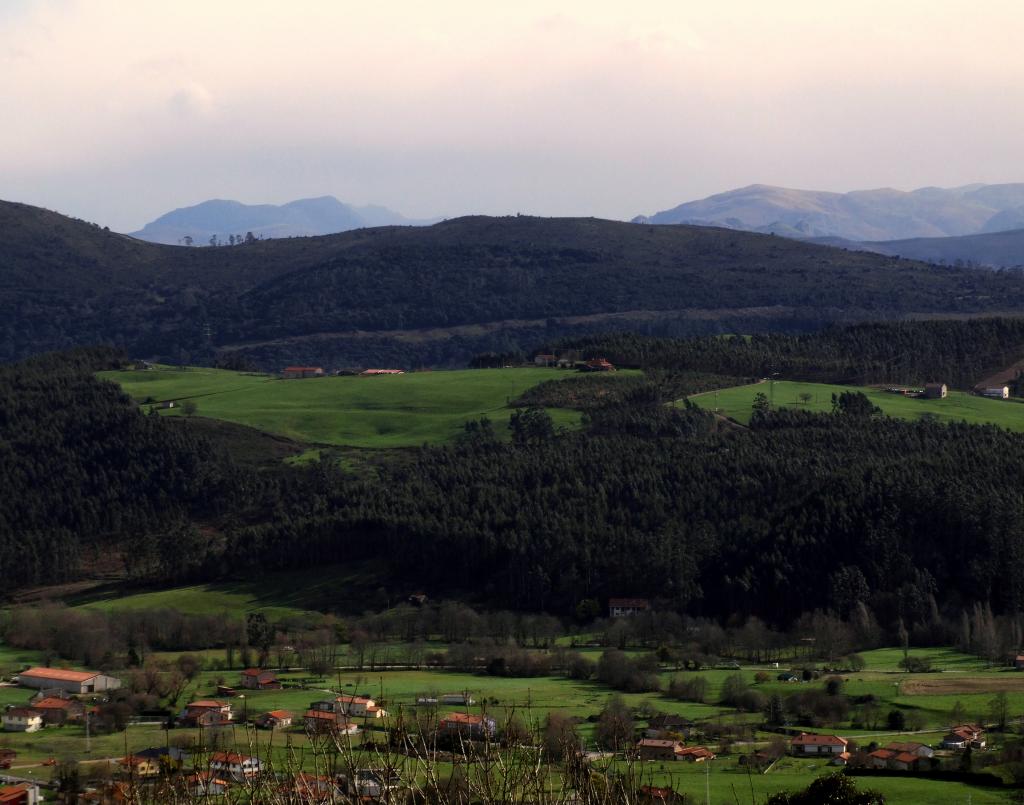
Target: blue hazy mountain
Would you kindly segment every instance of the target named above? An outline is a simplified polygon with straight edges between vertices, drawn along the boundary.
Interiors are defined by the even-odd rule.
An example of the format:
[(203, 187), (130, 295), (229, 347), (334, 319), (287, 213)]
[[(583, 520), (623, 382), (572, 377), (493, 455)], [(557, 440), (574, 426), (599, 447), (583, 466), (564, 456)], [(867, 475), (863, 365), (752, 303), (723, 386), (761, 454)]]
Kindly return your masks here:
[(435, 221), (409, 219), (383, 206), (352, 206), (330, 196), (296, 200), (282, 205), (261, 204), (251, 205), (229, 200), (214, 199), (168, 212), (131, 235), (137, 238), (162, 244), (180, 244), (187, 236), (197, 245), (206, 245), (214, 235), (220, 242), (227, 242), (230, 236), (243, 236), (248, 232), (259, 238), (281, 238), (332, 234), (360, 228), (390, 225), (425, 225)]

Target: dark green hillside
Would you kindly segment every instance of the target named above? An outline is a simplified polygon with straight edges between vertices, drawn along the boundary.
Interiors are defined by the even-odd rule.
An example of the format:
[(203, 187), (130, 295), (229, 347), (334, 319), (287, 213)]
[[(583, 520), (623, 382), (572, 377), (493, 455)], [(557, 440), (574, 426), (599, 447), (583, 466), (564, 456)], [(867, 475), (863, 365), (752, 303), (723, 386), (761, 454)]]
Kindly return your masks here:
[(0, 359), (11, 359), (52, 348), (106, 341), (134, 354), (170, 360), (213, 363), (231, 347), (233, 358), (275, 366), (281, 362), (374, 363), (390, 358), (425, 364), (461, 363), (480, 349), (504, 350), (527, 347), (540, 340), (616, 327), (663, 334), (748, 330), (807, 330), (835, 321), (900, 317), (912, 312), (959, 314), (1024, 309), (1024, 275), (945, 268), (731, 230), (682, 226), (656, 227), (589, 219), (463, 218), (427, 227), (384, 227), (322, 237), (267, 241), (235, 247), (191, 248), (145, 244), (51, 212), (0, 202)]

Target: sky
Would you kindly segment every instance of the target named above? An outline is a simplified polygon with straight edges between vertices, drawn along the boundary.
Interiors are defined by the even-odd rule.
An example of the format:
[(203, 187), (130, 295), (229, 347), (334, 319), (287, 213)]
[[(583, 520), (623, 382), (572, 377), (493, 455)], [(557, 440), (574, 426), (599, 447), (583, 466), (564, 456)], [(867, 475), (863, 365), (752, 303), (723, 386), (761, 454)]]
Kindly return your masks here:
[(39, 205), (129, 232), (169, 210), (217, 197), (265, 204), (330, 194), (350, 203), (380, 203), (413, 217), (489, 214), (587, 215), (624, 219), (751, 183), (840, 191), (887, 186), (901, 188), (1024, 181), (1024, 57), (1024, 4), (1017, 0), (678, 0), (545, 2), (282, 0), (0, 0), (0, 198)]

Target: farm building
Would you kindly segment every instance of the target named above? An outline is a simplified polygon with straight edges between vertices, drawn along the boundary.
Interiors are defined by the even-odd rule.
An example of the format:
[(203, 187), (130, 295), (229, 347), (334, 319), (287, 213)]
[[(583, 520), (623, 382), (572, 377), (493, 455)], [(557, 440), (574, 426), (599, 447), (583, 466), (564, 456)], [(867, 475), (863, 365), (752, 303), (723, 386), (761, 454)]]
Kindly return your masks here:
[(466, 693), (455, 693), (453, 694), (444, 694), (440, 696), (440, 703), (447, 705), (472, 705), (476, 702), (471, 695)]
[(955, 726), (943, 739), (941, 743), (942, 748), (958, 750), (970, 747), (974, 749), (984, 749), (986, 745), (983, 728), (977, 724)]
[(948, 393), (948, 386), (944, 383), (930, 383), (925, 385), (924, 390), (924, 397), (930, 399), (943, 399), (947, 397)]
[(791, 740), (791, 749), (795, 755), (837, 755), (845, 751), (848, 744), (846, 739), (838, 736), (802, 733)]
[(122, 686), (118, 678), (96, 672), (67, 670), (41, 667), (35, 667), (22, 672), (16, 676), (16, 680), (21, 686), (80, 695), (118, 689)]
[(246, 669), (241, 674), (241, 687), (253, 690), (262, 690), (281, 689), (282, 685), (274, 672), (260, 669)]
[(581, 371), (596, 372), (606, 372), (615, 371), (615, 366), (605, 358), (599, 358), (585, 361), (580, 367)]
[(33, 783), (21, 782), (16, 784), (0, 786), (0, 805), (35, 805), (42, 802), (41, 794), (39, 786)]
[(550, 366), (556, 363), (557, 357), (551, 354), (539, 354), (534, 357), (535, 366)]
[(609, 616), (613, 618), (618, 617), (632, 616), (650, 610), (650, 604), (647, 599), (637, 598), (611, 598), (609, 601)]
[(13, 732), (35, 732), (43, 728), (44, 724), (42, 712), (29, 707), (10, 707), (2, 714), (2, 724), (4, 731)]
[(931, 747), (917, 742), (895, 742), (887, 744), (884, 748), (899, 753), (909, 753), (913, 754), (919, 758), (932, 758), (935, 753)]
[(980, 389), (981, 396), (998, 399), (1008, 399), (1010, 395), (1008, 386), (1002, 385), (1004, 386), (985, 387)]
[(292, 366), (286, 367), (282, 370), (282, 377), (285, 379), (297, 379), (319, 377), (324, 376), (324, 371), (322, 367), (312, 366)]
[(363, 376), (398, 375), (404, 374), (404, 370), (396, 369), (367, 369), (359, 373)]

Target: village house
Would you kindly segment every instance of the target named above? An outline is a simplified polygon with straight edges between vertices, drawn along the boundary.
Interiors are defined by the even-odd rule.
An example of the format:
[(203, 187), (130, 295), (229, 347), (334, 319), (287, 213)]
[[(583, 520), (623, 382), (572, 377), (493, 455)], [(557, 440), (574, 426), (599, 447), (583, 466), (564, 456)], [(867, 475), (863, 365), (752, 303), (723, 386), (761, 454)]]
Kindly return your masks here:
[(281, 373), (283, 379), (295, 379), (321, 377), (325, 374), (322, 367), (312, 366), (290, 366), (284, 368)]
[(441, 735), (458, 737), (469, 740), (483, 740), (494, 736), (496, 732), (496, 723), (493, 718), (463, 713), (450, 713), (438, 722), (438, 730)]
[(639, 758), (643, 761), (672, 761), (680, 759), (680, 753), (684, 751), (683, 743), (679, 740), (643, 738), (636, 745)]
[(871, 768), (880, 769), (888, 768), (890, 762), (898, 753), (892, 750), (886, 749), (878, 749), (867, 754), (868, 763)]
[(367, 369), (359, 373), (362, 376), (372, 376), (395, 375), (403, 375), (405, 370), (395, 369), (384, 369), (374, 368), (372, 369)]
[(221, 751), (212, 753), (209, 763), (209, 771), (218, 777), (236, 781), (248, 780), (258, 776), (261, 771), (261, 762), (258, 758), (235, 752)]
[(180, 771), (189, 759), (189, 753), (183, 749), (171, 746), (152, 747), (133, 753), (136, 758), (155, 762), (160, 770), (167, 773)]
[(29, 707), (10, 707), (3, 713), (2, 720), (3, 731), (12, 732), (35, 732), (41, 730), (44, 725), (43, 716), (41, 712)]
[(309, 709), (304, 716), (304, 727), (309, 734), (355, 734), (349, 730), (357, 725), (348, 723), (347, 718), (344, 714), (326, 710)]
[(255, 723), (258, 728), (265, 729), (283, 729), (291, 726), (293, 722), (293, 716), (290, 711), (282, 710), (273, 710), (261, 715), (256, 719)]
[(81, 701), (73, 699), (65, 699), (54, 697), (45, 697), (34, 699), (30, 706), (41, 713), (45, 726), (77, 722), (84, 718), (85, 706)]
[(835, 755), (834, 755), (830, 761), (831, 765), (842, 766), (846, 766), (850, 761), (852, 756), (849, 751), (845, 751)]
[(96, 672), (67, 670), (41, 667), (34, 667), (21, 672), (14, 678), (18, 683), (25, 687), (51, 691), (61, 691), (69, 694), (80, 695), (119, 689), (122, 683), (118, 678)]
[(347, 794), (362, 800), (381, 801), (401, 788), (401, 780), (397, 773), (392, 770), (382, 769), (356, 769), (351, 778), (346, 775), (339, 775), (339, 779)]
[(118, 764), (124, 774), (133, 778), (147, 778), (160, 776), (161, 771), (161, 766), (159, 759), (148, 756), (144, 757), (137, 755), (127, 755), (119, 760)]
[(552, 354), (539, 354), (534, 357), (535, 366), (550, 366), (556, 363), (557, 357)]
[(343, 695), (329, 701), (312, 703), (309, 709), (328, 710), (356, 718), (379, 718), (386, 717), (386, 711), (376, 705), (375, 701), (367, 697)]
[(1024, 655), (1017, 654), (1014, 660), (1014, 666), (1016, 670), (1024, 670)]
[(230, 722), (232, 718), (232, 712), (231, 705), (215, 700), (200, 700), (188, 704), (179, 718), (182, 724), (190, 726), (203, 727), (221, 726)]
[(344, 794), (340, 786), (333, 778), (326, 776), (318, 776), (303, 772), (299, 772), (289, 781), (282, 784), (279, 789), (286, 802), (313, 803), (335, 803), (344, 801)]
[(914, 755), (920, 758), (929, 759), (934, 757), (935, 751), (927, 745), (915, 742), (893, 742), (888, 744), (885, 748), (898, 753), (906, 752)]
[(241, 672), (241, 687), (252, 690), (259, 690), (282, 689), (282, 684), (277, 678), (275, 672), (258, 669), (248, 669)]
[(185, 791), (191, 797), (217, 797), (225, 795), (229, 787), (229, 782), (213, 773), (208, 771), (201, 771), (192, 774), (185, 778)]
[(845, 751), (848, 745), (847, 739), (838, 736), (802, 733), (791, 740), (791, 748), (794, 755), (837, 755)]
[(639, 598), (611, 598), (608, 605), (609, 611), (609, 616), (613, 618), (618, 617), (632, 616), (650, 610), (650, 604), (647, 599)]
[(955, 727), (943, 738), (941, 745), (943, 749), (963, 750), (969, 746), (974, 749), (984, 749), (986, 745), (983, 728), (978, 725), (960, 725)]
[(602, 357), (602, 358), (587, 360), (580, 366), (581, 370), (591, 372), (608, 372), (615, 371), (615, 366), (608, 361), (607, 359)]
[(0, 786), (0, 805), (35, 805), (42, 802), (41, 794), (39, 786), (32, 783), (23, 782), (15, 784)]
[(1005, 386), (985, 387), (980, 389), (980, 394), (985, 397), (999, 399), (1008, 399), (1010, 395), (1009, 392), (1009, 387), (1004, 385)]
[(944, 383), (929, 383), (924, 385), (924, 397), (930, 399), (943, 399), (947, 397), (948, 393), (948, 386)]

